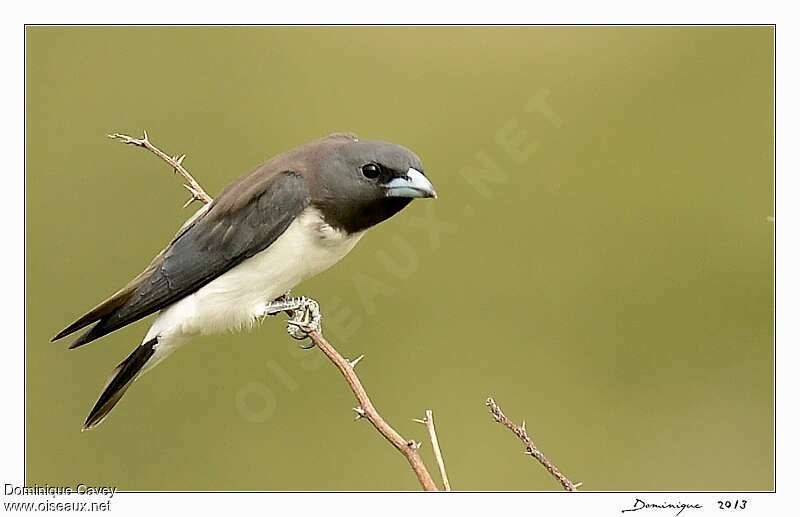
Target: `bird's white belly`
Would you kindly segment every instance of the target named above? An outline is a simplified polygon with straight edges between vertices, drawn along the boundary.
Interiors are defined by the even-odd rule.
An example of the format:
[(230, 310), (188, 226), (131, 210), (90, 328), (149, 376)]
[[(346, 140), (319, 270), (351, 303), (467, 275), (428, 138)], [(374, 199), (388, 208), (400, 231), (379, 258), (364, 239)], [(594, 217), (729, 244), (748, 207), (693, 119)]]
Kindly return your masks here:
[(264, 304), (283, 294), (305, 279), (317, 274), (333, 265), (345, 256), (359, 240), (363, 233), (348, 235), (325, 224), (317, 210), (309, 208), (300, 215), (276, 241), (266, 249), (220, 276), (193, 294), (177, 302), (161, 312), (148, 333), (147, 339), (161, 335), (160, 342), (173, 341), (177, 345), (181, 338), (199, 334), (214, 334), (251, 326), (263, 312)]

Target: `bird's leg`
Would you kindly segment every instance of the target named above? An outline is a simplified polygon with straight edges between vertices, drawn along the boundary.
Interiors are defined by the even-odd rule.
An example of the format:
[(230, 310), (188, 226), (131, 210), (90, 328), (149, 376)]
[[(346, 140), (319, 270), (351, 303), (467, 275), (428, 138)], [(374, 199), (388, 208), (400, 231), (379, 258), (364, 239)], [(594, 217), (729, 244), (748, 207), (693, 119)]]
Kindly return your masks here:
[(291, 316), (287, 322), (287, 331), (290, 336), (297, 340), (303, 340), (307, 339), (310, 332), (320, 330), (322, 318), (318, 302), (312, 299), (305, 297), (292, 297), (287, 294), (280, 297), (266, 304), (263, 309), (263, 315), (273, 315), (282, 312), (286, 312)]

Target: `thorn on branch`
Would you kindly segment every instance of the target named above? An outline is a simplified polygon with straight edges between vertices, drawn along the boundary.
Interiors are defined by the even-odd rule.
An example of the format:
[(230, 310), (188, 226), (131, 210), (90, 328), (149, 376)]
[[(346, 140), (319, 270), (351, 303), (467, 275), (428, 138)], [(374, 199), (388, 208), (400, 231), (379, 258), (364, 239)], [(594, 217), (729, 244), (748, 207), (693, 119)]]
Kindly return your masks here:
[(356, 414), (355, 421), (359, 420), (365, 417), (366, 413), (360, 406), (358, 407), (353, 408), (353, 410)]
[(349, 360), (348, 362), (351, 368), (355, 368), (360, 361), (364, 358), (364, 354), (361, 354), (360, 356), (353, 360)]

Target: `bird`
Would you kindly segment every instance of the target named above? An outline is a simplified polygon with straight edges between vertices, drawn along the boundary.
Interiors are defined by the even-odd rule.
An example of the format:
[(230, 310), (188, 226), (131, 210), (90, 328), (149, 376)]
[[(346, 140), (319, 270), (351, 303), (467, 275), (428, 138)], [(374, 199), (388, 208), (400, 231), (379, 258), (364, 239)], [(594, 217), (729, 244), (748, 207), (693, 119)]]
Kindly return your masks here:
[(275, 156), (227, 186), (218, 196), (195, 213), (145, 269), (122, 288), (54, 336), (53, 342), (92, 325), (68, 347), (75, 349), (157, 312), (141, 343), (116, 367), (84, 422), (82, 430), (94, 429), (108, 416), (132, 383), (193, 337), (250, 328), (267, 315), (294, 310), (295, 338), (301, 339), (320, 322), (318, 307), (313, 300), (286, 294), (302, 281), (326, 270), (347, 255), (369, 229), (397, 214), (416, 198), (437, 198), (437, 193), (425, 173), (419, 157), (408, 148), (381, 140), (361, 140), (352, 133), (335, 133)]

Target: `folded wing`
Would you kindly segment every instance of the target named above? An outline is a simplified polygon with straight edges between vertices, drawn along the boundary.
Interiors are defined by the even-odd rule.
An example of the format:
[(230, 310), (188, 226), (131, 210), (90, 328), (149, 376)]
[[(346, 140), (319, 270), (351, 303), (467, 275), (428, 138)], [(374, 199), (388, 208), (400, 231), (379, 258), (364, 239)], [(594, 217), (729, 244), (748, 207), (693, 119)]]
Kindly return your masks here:
[(300, 174), (289, 171), (275, 172), (263, 167), (232, 184), (215, 199), (207, 210), (185, 226), (165, 250), (154, 259), (145, 271), (126, 286), (55, 336), (53, 340), (59, 339), (91, 324), (96, 323), (89, 331), (79, 337), (69, 348), (76, 348), (160, 310), (199, 289), (248, 258), (268, 248), (309, 204), (309, 192), (305, 180)]

